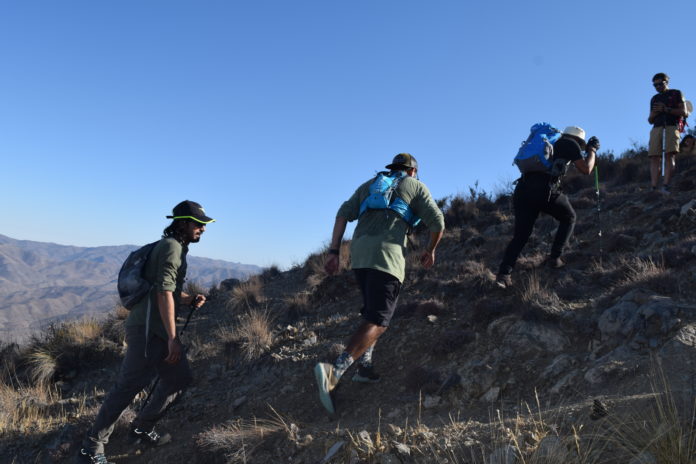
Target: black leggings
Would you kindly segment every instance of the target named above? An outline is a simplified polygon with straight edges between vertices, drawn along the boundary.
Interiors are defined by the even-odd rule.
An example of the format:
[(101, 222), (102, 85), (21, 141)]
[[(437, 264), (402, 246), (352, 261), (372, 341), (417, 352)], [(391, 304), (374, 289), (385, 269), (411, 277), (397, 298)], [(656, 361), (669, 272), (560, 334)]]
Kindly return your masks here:
[(550, 256), (554, 258), (561, 256), (564, 248), (567, 244), (572, 234), (576, 220), (576, 215), (568, 199), (564, 194), (552, 193), (548, 179), (536, 177), (528, 179), (524, 178), (519, 181), (515, 189), (513, 199), (515, 219), (514, 230), (514, 236), (506, 248), (503, 260), (499, 269), (500, 274), (511, 274), (518, 257), (531, 235), (535, 223), (540, 213), (544, 212), (558, 220), (559, 224), (552, 246)]

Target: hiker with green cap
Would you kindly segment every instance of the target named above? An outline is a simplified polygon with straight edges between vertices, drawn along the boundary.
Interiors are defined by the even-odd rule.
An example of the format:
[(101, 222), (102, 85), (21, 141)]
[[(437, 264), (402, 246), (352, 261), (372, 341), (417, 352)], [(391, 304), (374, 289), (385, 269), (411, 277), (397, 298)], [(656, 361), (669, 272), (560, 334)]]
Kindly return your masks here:
[[(511, 274), (518, 258), (532, 233), (534, 225), (540, 213), (548, 214), (560, 222), (550, 252), (545, 262), (550, 268), (559, 268), (564, 265), (561, 256), (572, 234), (576, 219), (576, 214), (566, 195), (561, 192), (561, 183), (568, 166), (572, 163), (579, 172), (590, 175), (594, 167), (596, 153), (600, 145), (599, 140), (592, 136), (586, 143), (584, 130), (576, 126), (568, 126), (552, 146), (552, 168), (548, 171), (535, 171), (524, 173), (516, 182), (516, 186), (513, 196), (514, 218), (514, 234), (506, 249), (497, 274), (496, 284), (503, 288), (512, 286)], [(581, 154), (584, 149), (586, 157)]]
[(670, 193), (670, 183), (675, 170), (675, 158), (679, 151), (680, 133), (683, 129), (687, 115), (684, 97), (678, 89), (669, 89), (669, 77), (664, 73), (658, 73), (653, 76), (652, 82), (655, 89), (658, 93), (651, 98), (648, 122), (653, 125), (650, 134), (648, 150), (648, 154), (650, 161), (651, 189), (655, 192), (658, 188), (658, 182), (662, 173), (663, 153), (664, 155), (664, 176), (661, 192), (666, 194)]
[(435, 264), (435, 250), (444, 233), (444, 217), (424, 183), (417, 179), (418, 165), (416, 159), (408, 153), (402, 153), (395, 156), (391, 164), (387, 165), (388, 172), (381, 172), (375, 177), (363, 183), (339, 209), (335, 221), (325, 269), (330, 276), (338, 272), (340, 247), (348, 222), (358, 220), (350, 247), (352, 268), (363, 296), (362, 323), (348, 341), (346, 349), (333, 363), (318, 362), (314, 369), (322, 404), (331, 415), (336, 411), (331, 394), (347, 369), (357, 360), (358, 366), (352, 381), (372, 383), (380, 379), (373, 366), (372, 359), (375, 343), (387, 329), (394, 312), (405, 273), (405, 262), (407, 235), (422, 220), (430, 231), (429, 242), (419, 260), (426, 270)]
[(182, 291), (187, 269), (186, 257), (189, 244), (198, 242), (206, 229), (206, 225), (214, 222), (198, 203), (186, 200), (176, 205), (171, 216), (166, 216), (173, 221), (164, 231), (161, 239), (154, 246), (143, 268), (145, 280), (150, 284), (148, 292), (133, 306), (125, 323), (127, 351), (115, 384), (106, 397), (85, 440), (77, 458), (82, 462), (92, 464), (108, 464), (104, 452), (104, 446), (108, 441), (117, 420), (136, 395), (141, 391), (158, 375), (159, 379), (149, 401), (131, 423), (130, 436), (148, 445), (159, 445), (169, 441), (170, 437), (156, 433), (154, 426), (172, 403), (192, 381), (192, 376), (183, 345), (177, 336), (175, 312), (177, 305), (187, 305), (193, 308), (200, 308), (206, 301), (204, 294), (190, 295)]

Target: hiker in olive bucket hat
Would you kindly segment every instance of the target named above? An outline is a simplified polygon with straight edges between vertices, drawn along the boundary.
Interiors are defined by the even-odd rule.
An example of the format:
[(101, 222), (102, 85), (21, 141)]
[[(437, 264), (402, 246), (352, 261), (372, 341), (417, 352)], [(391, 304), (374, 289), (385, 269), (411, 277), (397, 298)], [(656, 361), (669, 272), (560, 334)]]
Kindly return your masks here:
[[(505, 251), (504, 256), (499, 268), (496, 281), (497, 285), (504, 288), (512, 285), (511, 274), (519, 255), (531, 235), (535, 223), (540, 213), (546, 213), (558, 220), (559, 224), (551, 249), (551, 253), (544, 263), (553, 268), (559, 268), (564, 265), (561, 255), (572, 234), (576, 219), (576, 214), (567, 197), (561, 190), (561, 183), (568, 166), (572, 163), (579, 172), (590, 175), (594, 167), (596, 153), (600, 145), (598, 137), (591, 137), (586, 143), (584, 130), (576, 126), (568, 126), (553, 146), (553, 159), (551, 171), (545, 172), (539, 171), (524, 173), (516, 182), (516, 187), (513, 195), (514, 217), (514, 234)], [(584, 159), (582, 154), (584, 149), (586, 155)]]
[(161, 435), (153, 428), (172, 403), (192, 381), (192, 376), (184, 348), (177, 335), (175, 309), (179, 304), (199, 308), (207, 301), (203, 294), (190, 295), (182, 291), (187, 268), (186, 257), (189, 244), (198, 242), (206, 227), (215, 220), (208, 217), (200, 204), (186, 200), (175, 206), (172, 215), (166, 217), (173, 220), (164, 230), (161, 240), (145, 247), (152, 247), (142, 269), (145, 280), (150, 284), (149, 289), (131, 308), (125, 323), (127, 350), (115, 384), (106, 397), (89, 432), (83, 441), (83, 446), (78, 455), (80, 462), (92, 464), (107, 464), (104, 448), (120, 415), (137, 395), (158, 375), (158, 380), (149, 400), (132, 421), (130, 428), (130, 436), (148, 445), (161, 445), (171, 440), (169, 434)]
[(444, 217), (425, 185), (417, 179), (418, 165), (416, 159), (408, 153), (402, 153), (395, 156), (391, 164), (386, 166), (389, 171), (383, 172), (363, 183), (339, 209), (335, 220), (328, 258), (325, 267), (327, 273), (333, 276), (339, 269), (339, 255), (343, 236), (348, 222), (357, 220), (350, 251), (351, 264), (363, 296), (362, 323), (348, 341), (345, 351), (332, 363), (318, 362), (314, 369), (321, 403), (331, 415), (335, 410), (332, 393), (344, 373), (357, 360), (358, 368), (351, 380), (358, 382), (371, 383), (379, 381), (380, 376), (375, 372), (372, 361), (373, 350), (378, 339), (387, 329), (396, 307), (400, 289), (405, 276), (405, 262), (407, 234), (422, 220), (430, 231), (430, 240), (420, 259), (424, 268), (429, 268), (435, 263), (435, 250), (444, 233)]

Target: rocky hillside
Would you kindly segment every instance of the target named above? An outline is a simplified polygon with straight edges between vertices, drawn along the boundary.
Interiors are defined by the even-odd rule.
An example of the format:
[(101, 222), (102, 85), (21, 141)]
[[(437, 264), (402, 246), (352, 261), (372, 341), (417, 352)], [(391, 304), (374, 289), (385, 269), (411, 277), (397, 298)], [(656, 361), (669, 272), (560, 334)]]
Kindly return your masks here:
[[(128, 442), (126, 425), (133, 412), (126, 412), (107, 449), (110, 460), (119, 463), (573, 463), (692, 463), (696, 449), (696, 434), (692, 429), (696, 371), (696, 290), (693, 283), (696, 272), (696, 158), (681, 158), (671, 196), (649, 191), (646, 155), (636, 150), (619, 159), (601, 158), (601, 209), (598, 215), (593, 178), (570, 175), (565, 187), (579, 216), (564, 269), (552, 270), (541, 265), (556, 227), (553, 219), (541, 217), (514, 275), (514, 287), (500, 290), (494, 283), (494, 272), (513, 228), (509, 195), (493, 199), (482, 191), (442, 201), (448, 226), (434, 269), (426, 271), (415, 265), (425, 234), (414, 234), (408, 273), (394, 323), (377, 346), (374, 357), (382, 382), (371, 385), (352, 383), (350, 371), (337, 389), (337, 416), (328, 418), (318, 401), (311, 367), (319, 360), (333, 360), (359, 320), (360, 295), (348, 270), (329, 278), (322, 273), (323, 254), (311, 255), (303, 266), (280, 272), (274, 268), (243, 283), (230, 281), (210, 290), (211, 302), (193, 318), (185, 337), (197, 379), (183, 401), (173, 407), (159, 428), (174, 435), (173, 442), (153, 450)], [(114, 378), (122, 345), (119, 318), (95, 328), (85, 322), (59, 327), (26, 347), (4, 346), (0, 453), (7, 462), (68, 462)]]
[[(50, 322), (62, 319), (72, 319), (84, 315), (101, 315), (113, 309), (116, 301), (116, 275), (127, 255), (138, 247), (132, 245), (91, 247), (78, 247), (15, 239), (0, 235), (0, 339), (22, 341), (33, 331), (46, 327)], [(229, 278), (243, 278), (259, 273), (262, 269), (257, 266), (196, 257), (189, 258), (189, 271), (188, 280), (197, 282), (201, 285), (208, 286)]]

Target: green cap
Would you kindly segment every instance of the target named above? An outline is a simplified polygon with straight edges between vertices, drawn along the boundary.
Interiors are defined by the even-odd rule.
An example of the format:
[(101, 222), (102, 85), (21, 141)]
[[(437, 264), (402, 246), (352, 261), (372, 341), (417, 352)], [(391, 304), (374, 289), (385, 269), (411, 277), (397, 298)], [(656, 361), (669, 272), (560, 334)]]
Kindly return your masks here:
[(393, 159), (392, 163), (386, 166), (386, 168), (391, 170), (395, 169), (404, 168), (419, 168), (416, 159), (411, 154), (407, 153), (401, 153), (396, 155)]

